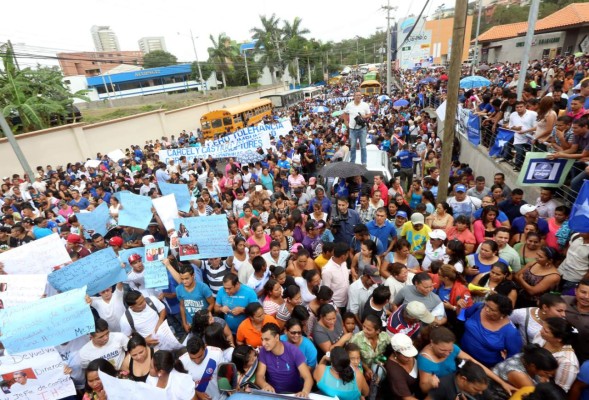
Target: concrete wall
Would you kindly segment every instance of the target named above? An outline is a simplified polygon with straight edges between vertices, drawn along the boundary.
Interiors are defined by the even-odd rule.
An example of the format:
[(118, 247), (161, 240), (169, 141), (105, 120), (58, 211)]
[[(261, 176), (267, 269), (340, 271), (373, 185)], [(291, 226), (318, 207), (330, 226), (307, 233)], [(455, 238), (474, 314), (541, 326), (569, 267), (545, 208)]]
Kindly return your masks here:
[[(485, 55), (485, 50), (483, 50), (482, 60), (490, 64), (509, 61), (520, 60), (524, 49), (523, 44), (525, 41), (525, 36), (519, 36), (511, 39), (490, 43), (489, 46), (501, 45), (501, 47), (493, 49), (488, 49), (488, 55)], [(542, 59), (543, 51), (547, 49), (555, 49), (562, 48), (562, 54), (567, 49), (562, 47), (564, 46), (566, 31), (556, 32), (538, 34), (534, 34), (534, 41), (530, 50), (529, 59), (532, 60)], [(541, 41), (549, 39), (555, 39), (558, 38), (559, 42), (547, 43), (541, 43)]]
[[(504, 173), (507, 185), (512, 189), (516, 188), (517, 173), (513, 171), (512, 167), (506, 163), (498, 164), (488, 156), (488, 150), (481, 146), (475, 146), (463, 135), (459, 135), (461, 145), (460, 162), (469, 164), (476, 176), (480, 175), (484, 176), (489, 187), (492, 186), (494, 174), (500, 172)], [(536, 199), (539, 195), (540, 191), (540, 187), (536, 186), (528, 186), (520, 188), (524, 191), (524, 199), (530, 203), (535, 203)]]
[[(259, 98), (263, 96), (283, 92), (283, 86), (246, 93), (218, 100), (202, 103), (176, 110), (158, 110), (90, 125), (74, 124), (23, 134), (16, 136), (19, 145), (33, 170), (38, 166), (55, 165), (64, 165), (70, 162), (84, 161), (88, 158), (95, 158), (97, 153), (107, 153), (118, 148), (123, 150), (133, 144), (142, 145), (148, 140), (174, 135), (183, 130), (194, 130), (200, 126), (200, 117), (208, 111), (239, 104)], [(16, 173), (22, 174), (22, 169), (7, 139), (0, 138), (0, 176), (6, 176)]]

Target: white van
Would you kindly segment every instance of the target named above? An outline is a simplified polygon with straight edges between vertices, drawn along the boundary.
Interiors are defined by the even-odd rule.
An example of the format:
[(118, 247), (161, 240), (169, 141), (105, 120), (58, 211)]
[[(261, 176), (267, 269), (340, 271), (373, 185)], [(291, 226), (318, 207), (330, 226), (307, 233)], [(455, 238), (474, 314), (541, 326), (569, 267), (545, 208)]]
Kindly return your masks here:
[[(373, 182), (374, 176), (379, 174), (383, 176), (387, 184), (394, 175), (396, 171), (389, 162), (389, 158), (387, 153), (379, 149), (377, 145), (369, 144), (367, 147), (367, 167), (368, 173), (365, 177), (369, 182)], [(361, 164), (361, 150), (357, 148), (355, 163), (357, 164)], [(343, 161), (350, 161), (350, 153), (348, 153)]]

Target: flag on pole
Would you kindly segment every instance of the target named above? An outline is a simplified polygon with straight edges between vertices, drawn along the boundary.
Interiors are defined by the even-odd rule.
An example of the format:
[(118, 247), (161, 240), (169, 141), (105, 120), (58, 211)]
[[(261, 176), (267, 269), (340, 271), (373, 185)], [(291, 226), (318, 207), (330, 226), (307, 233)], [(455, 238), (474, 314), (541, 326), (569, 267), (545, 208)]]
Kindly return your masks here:
[(586, 180), (583, 185), (572, 207), (571, 214), (569, 221), (569, 227), (572, 231), (582, 233), (589, 233), (589, 181)]
[(514, 135), (514, 131), (502, 128), (498, 128), (496, 137), (495, 142), (489, 150), (489, 156), (493, 157), (495, 156), (499, 156), (502, 152), (504, 145), (512, 139)]

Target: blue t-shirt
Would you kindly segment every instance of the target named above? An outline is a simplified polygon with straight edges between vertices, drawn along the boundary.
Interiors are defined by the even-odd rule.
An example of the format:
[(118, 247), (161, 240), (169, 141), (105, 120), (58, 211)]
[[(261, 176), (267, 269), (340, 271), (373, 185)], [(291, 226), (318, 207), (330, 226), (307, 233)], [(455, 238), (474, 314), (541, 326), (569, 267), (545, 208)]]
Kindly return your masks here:
[(444, 303), (444, 301), (448, 302), (450, 301), (450, 297), (449, 296), (452, 289), (453, 288), (445, 288), (442, 284), (435, 292), (440, 298)]
[[(315, 346), (311, 340), (303, 335), (301, 344), (298, 347), (306, 358), (306, 363), (310, 368), (314, 368), (317, 363), (317, 350)], [(280, 340), (284, 342), (288, 342), (286, 334), (280, 335)]]
[(332, 397), (336, 397), (342, 400), (356, 400), (362, 397), (355, 378), (351, 381), (344, 384), (342, 380), (334, 377), (330, 372), (331, 366), (327, 366), (321, 379), (317, 384), (317, 386), (323, 394)]
[(435, 374), (439, 378), (452, 374), (456, 371), (456, 359), (461, 350), (455, 343), (453, 349), (453, 350), (450, 354), (444, 361), (437, 363), (425, 357), (420, 354), (417, 357), (418, 369), (423, 371), (427, 373)]
[[(514, 232), (523, 233), (526, 225), (525, 217), (521, 216), (523, 217), (518, 217), (513, 220), (512, 225), (512, 229)], [(539, 218), (537, 223), (539, 232), (542, 235), (546, 235), (549, 231), (549, 227), (547, 222), (544, 218)]]
[(266, 381), (275, 389), (276, 393), (298, 393), (303, 387), (303, 381), (301, 378), (298, 367), (306, 362), (305, 357), (300, 349), (296, 346), (287, 342), (283, 342), (284, 350), (283, 354), (277, 356), (271, 352), (266, 351), (263, 347), (260, 348), (259, 357), (259, 362), (266, 364)]
[[(216, 296), (216, 304), (222, 307), (227, 306), (231, 309), (238, 307), (246, 307), (249, 303), (258, 302), (257, 295), (253, 289), (242, 284), (240, 284), (240, 289), (232, 296), (228, 295), (223, 287), (221, 287)], [(229, 313), (225, 315), (225, 319), (232, 332), (236, 334), (238, 326), (244, 321), (246, 317), (245, 313), (234, 315)]]
[[(499, 213), (497, 217), (497, 220), (501, 223), (502, 223), (509, 220), (507, 216), (503, 211), (499, 210)], [(483, 208), (478, 208), (473, 214), (473, 218), (476, 219), (481, 219), (483, 210)]]
[(380, 227), (376, 224), (375, 220), (372, 220), (366, 224), (370, 234), (377, 237), (383, 245), (388, 247), (390, 241), (394, 240), (397, 235), (395, 225), (387, 220), (386, 219), (384, 225)]
[[(581, 366), (578, 374), (577, 377), (578, 380), (588, 385), (589, 385), (589, 361), (585, 361)], [(589, 400), (589, 387), (587, 387), (583, 389), (580, 400)]]
[(481, 312), (483, 308), (483, 304), (481, 303), (466, 309), (465, 314), (467, 320), (465, 324), (465, 332), (462, 338), (461, 345), (464, 351), (489, 368), (504, 360), (502, 353), (505, 349), (507, 353), (506, 358), (509, 358), (521, 352), (523, 344), (521, 335), (518, 330), (511, 322), (496, 331), (491, 331), (485, 328), (481, 322)]
[(176, 293), (178, 301), (184, 301), (184, 306), (187, 323), (192, 324), (193, 315), (198, 311), (202, 309), (208, 308), (207, 299), (214, 295), (211, 290), (206, 284), (197, 281), (195, 288), (189, 293), (184, 286), (180, 285), (176, 287)]
[(89, 200), (84, 197), (81, 197), (79, 201), (72, 199), (69, 203), (70, 206), (77, 206), (81, 209), (79, 210), (85, 210), (90, 205)]

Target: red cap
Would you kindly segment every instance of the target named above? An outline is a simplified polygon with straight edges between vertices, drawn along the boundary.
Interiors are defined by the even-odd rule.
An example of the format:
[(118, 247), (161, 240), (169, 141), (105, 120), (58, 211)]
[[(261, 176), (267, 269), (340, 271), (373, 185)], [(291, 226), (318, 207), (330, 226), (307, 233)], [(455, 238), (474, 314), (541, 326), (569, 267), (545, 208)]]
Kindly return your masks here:
[(74, 244), (78, 244), (83, 242), (81, 236), (77, 234), (69, 234), (66, 239), (68, 243)]
[(108, 243), (112, 246), (121, 247), (123, 246), (123, 240), (122, 238), (118, 236), (113, 236), (115, 237), (110, 238)]
[(137, 261), (141, 261), (142, 259), (142, 257), (138, 254), (133, 254), (129, 256), (128, 260), (129, 264), (131, 264)]

